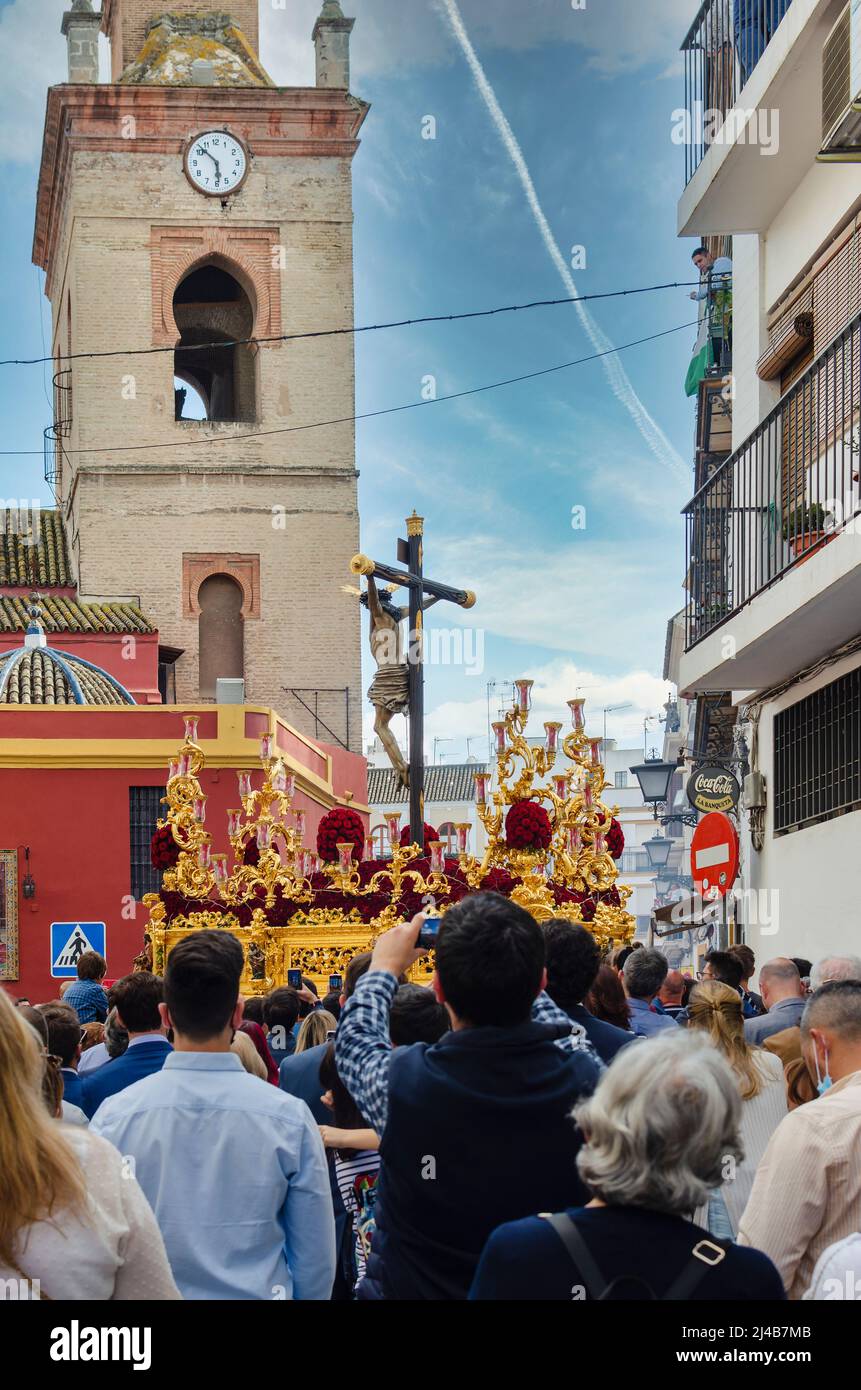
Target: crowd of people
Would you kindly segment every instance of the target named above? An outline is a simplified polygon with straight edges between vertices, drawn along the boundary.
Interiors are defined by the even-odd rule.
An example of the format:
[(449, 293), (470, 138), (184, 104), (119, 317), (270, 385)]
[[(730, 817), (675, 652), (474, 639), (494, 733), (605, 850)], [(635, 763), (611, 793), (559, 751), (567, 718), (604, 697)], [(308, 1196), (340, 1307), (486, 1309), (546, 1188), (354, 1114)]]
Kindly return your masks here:
[(87, 951), (65, 996), (36, 1006), (0, 990), (0, 1274), (52, 1299), (549, 1300), (609, 1299), (740, 1300), (855, 1298), (861, 1266), (861, 968), (857, 956), (757, 962), (745, 944), (708, 952), (697, 980), (671, 969), (662, 951), (637, 943), (604, 957), (589, 929), (560, 918), (541, 925), (506, 897), (479, 892), (449, 909), (440, 927), (432, 986), (409, 983), (423, 917), (395, 927), (350, 961), (339, 990), (320, 1001), (312, 981), (242, 998), (243, 948), (227, 930), (194, 932), (172, 948), (162, 978), (144, 969), (105, 985), (105, 961)]

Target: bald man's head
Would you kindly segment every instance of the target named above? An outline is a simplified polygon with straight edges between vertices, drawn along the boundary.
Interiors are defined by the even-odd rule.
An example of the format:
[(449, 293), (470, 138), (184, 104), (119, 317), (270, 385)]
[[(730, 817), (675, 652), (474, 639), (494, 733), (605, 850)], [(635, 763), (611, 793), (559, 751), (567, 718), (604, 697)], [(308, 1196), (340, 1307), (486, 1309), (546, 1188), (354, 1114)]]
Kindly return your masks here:
[(773, 1004), (785, 999), (803, 997), (804, 989), (797, 967), (790, 958), (779, 957), (765, 963), (760, 969), (759, 976), (760, 989), (766, 1008), (771, 1008)]
[(685, 981), (683, 975), (677, 970), (669, 970), (664, 982), (659, 990), (658, 997), (663, 1004), (675, 1006), (680, 1004), (683, 996)]

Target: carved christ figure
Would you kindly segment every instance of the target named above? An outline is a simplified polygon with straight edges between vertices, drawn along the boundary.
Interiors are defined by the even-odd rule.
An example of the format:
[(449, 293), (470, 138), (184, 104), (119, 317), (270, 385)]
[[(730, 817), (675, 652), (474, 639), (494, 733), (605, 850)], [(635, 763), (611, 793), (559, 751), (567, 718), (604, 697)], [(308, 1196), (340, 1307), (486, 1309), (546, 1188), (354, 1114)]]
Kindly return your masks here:
[[(401, 608), (394, 603), (387, 591), (379, 591), (371, 575), (366, 577), (367, 590), (359, 599), (370, 611), (370, 647), (377, 665), (377, 672), (367, 694), (375, 710), (374, 729), (403, 785), (409, 786), (409, 769), (390, 726), (392, 716), (409, 712), (409, 665), (404, 656), (401, 622), (409, 615), (409, 607)], [(438, 601), (434, 596), (425, 600), (423, 611)]]

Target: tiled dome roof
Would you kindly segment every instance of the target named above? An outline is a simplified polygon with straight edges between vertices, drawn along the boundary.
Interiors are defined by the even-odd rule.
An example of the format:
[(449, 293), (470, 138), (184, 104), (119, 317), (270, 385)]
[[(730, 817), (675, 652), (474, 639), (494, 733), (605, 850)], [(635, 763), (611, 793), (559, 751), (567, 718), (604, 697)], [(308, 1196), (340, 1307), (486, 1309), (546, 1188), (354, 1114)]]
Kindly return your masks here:
[(100, 668), (74, 655), (49, 647), (40, 621), (42, 611), (35, 604), (30, 610), (31, 618), (22, 647), (0, 654), (0, 705), (24, 705), (43, 706), (66, 705), (91, 705), (112, 706), (136, 704), (133, 697), (116, 679)]

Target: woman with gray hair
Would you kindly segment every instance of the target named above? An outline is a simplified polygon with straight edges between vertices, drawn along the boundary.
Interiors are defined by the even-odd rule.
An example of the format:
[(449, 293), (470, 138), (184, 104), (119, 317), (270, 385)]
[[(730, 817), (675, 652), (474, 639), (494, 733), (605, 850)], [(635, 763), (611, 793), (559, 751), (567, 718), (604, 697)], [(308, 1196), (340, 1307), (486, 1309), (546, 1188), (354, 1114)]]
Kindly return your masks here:
[(689, 1218), (721, 1181), (725, 1163), (743, 1157), (739, 1137), (741, 1101), (737, 1082), (727, 1062), (705, 1037), (677, 1029), (641, 1045), (622, 1049), (602, 1077), (593, 1096), (576, 1107), (575, 1118), (585, 1138), (577, 1159), (578, 1172), (593, 1196), (588, 1205), (557, 1215), (543, 1214), (501, 1226), (485, 1246), (470, 1294), (473, 1300), (779, 1300), (785, 1297), (779, 1273), (763, 1253), (716, 1240)]

